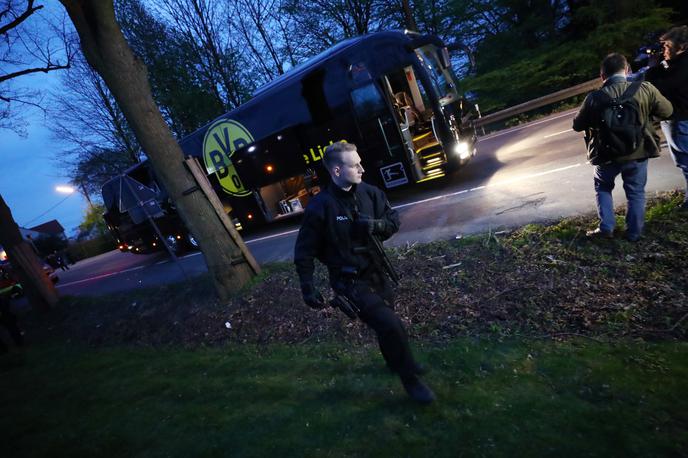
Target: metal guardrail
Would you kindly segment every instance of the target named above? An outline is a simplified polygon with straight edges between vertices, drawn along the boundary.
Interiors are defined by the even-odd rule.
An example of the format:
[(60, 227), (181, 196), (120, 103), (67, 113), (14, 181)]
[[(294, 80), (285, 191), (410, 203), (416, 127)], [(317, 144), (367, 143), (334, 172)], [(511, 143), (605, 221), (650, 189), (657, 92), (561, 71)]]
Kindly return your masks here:
[(479, 127), (498, 121), (550, 104), (597, 89), (601, 86), (601, 82), (599, 78), (537, 98), (479, 118), (473, 121), (474, 126)]

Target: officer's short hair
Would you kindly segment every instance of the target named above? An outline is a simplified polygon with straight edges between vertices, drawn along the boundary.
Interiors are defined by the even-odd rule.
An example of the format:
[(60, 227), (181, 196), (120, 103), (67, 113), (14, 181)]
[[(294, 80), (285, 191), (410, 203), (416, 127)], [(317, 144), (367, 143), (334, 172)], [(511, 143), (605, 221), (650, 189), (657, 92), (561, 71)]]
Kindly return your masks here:
[(624, 70), (628, 67), (628, 63), (626, 59), (622, 54), (616, 53), (611, 53), (604, 58), (601, 64), (601, 72), (605, 77), (609, 77)]
[(329, 171), (333, 170), (334, 167), (339, 166), (343, 164), (342, 153), (349, 151), (357, 151), (357, 148), (355, 144), (344, 142), (339, 142), (329, 145), (325, 150), (323, 156), (323, 161), (325, 168)]

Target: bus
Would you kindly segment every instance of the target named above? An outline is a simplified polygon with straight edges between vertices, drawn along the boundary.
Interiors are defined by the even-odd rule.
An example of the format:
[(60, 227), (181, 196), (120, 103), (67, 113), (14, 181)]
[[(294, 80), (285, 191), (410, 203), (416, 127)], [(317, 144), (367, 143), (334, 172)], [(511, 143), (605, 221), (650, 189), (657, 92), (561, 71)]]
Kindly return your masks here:
[[(214, 188), (237, 227), (248, 229), (295, 216), (303, 212), (310, 198), (318, 193), (329, 177), (322, 165), (323, 151), (329, 144), (342, 141), (356, 144), (366, 172), (365, 181), (389, 189), (440, 178), (466, 164), (476, 153), (476, 133), (464, 110), (462, 97), (458, 91), (458, 81), (452, 70), (448, 50), (439, 38), (407, 31), (385, 31), (347, 39), (298, 66), (257, 90), (250, 100), (181, 140), (180, 145), (185, 155), (196, 157), (205, 169)], [(120, 215), (111, 215), (111, 220), (122, 219)], [(150, 177), (151, 171), (137, 174)], [(184, 240), (185, 234), (173, 234)]]

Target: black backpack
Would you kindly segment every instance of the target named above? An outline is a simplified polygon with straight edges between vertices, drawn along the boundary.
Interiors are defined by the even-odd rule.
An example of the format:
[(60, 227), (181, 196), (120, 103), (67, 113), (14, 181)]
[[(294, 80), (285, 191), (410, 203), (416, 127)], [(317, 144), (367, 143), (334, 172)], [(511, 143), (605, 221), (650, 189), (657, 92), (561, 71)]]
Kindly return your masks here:
[(608, 160), (612, 160), (633, 154), (644, 146), (646, 124), (641, 118), (638, 102), (633, 98), (643, 82), (633, 82), (619, 98), (613, 98), (601, 90), (597, 92), (596, 97), (599, 109), (599, 114), (597, 132), (598, 140), (597, 144), (599, 157)]

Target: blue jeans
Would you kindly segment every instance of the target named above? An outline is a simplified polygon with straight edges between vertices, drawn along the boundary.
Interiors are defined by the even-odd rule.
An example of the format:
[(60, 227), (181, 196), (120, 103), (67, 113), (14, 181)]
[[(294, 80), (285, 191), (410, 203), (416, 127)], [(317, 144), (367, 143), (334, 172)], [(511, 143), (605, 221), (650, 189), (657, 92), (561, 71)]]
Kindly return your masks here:
[(644, 189), (647, 181), (647, 159), (640, 162), (635, 161), (600, 165), (595, 167), (594, 186), (595, 186), (598, 215), (600, 219), (600, 230), (607, 232), (613, 232), (615, 225), (614, 207), (612, 195), (616, 177), (621, 174), (625, 193), (628, 201), (626, 216), (626, 227), (627, 235), (631, 238), (639, 237), (642, 233), (645, 213), (645, 193)]
[(686, 191), (684, 199), (688, 203), (688, 120), (674, 121), (661, 121), (662, 130), (668, 143), (669, 149), (675, 164), (682, 172), (686, 181)]

